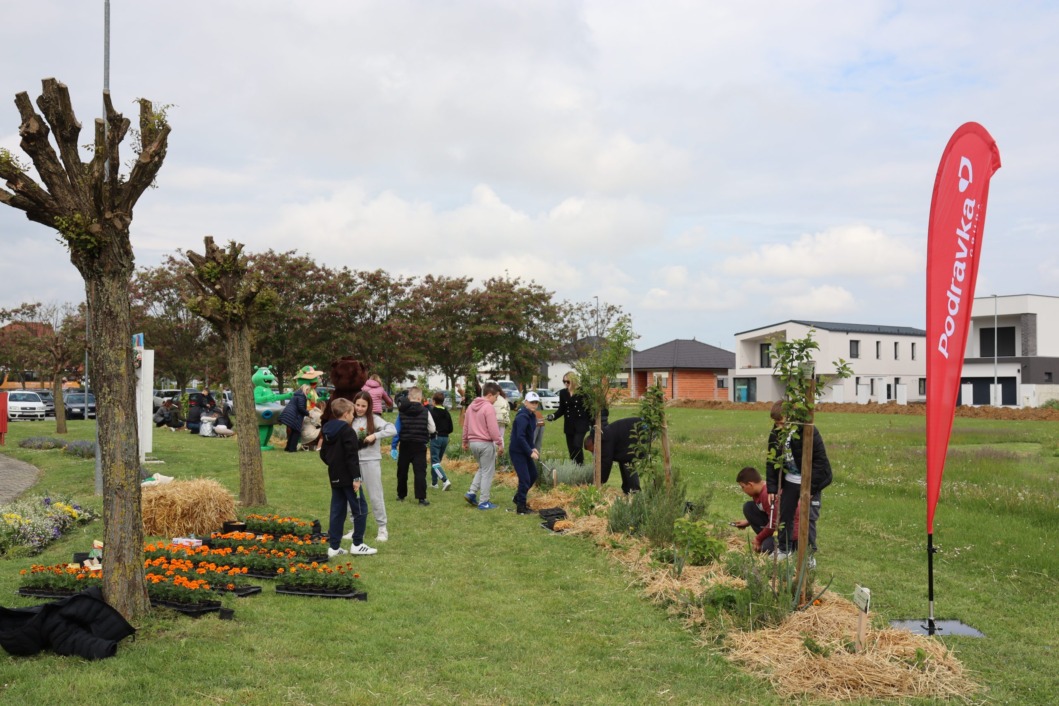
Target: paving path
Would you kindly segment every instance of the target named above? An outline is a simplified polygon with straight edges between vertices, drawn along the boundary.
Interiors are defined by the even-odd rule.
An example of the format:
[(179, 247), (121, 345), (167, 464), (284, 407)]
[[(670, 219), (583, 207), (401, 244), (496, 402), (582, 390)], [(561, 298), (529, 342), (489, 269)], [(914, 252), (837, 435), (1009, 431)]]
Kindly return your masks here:
[(40, 472), (35, 466), (13, 458), (5, 454), (0, 453), (0, 506), (11, 502), (37, 482)]

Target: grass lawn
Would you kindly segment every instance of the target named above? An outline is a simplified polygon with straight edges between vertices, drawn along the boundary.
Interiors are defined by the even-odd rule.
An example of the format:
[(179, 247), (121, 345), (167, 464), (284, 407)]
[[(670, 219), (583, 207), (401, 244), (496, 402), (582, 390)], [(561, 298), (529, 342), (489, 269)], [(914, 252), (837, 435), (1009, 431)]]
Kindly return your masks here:
[[(254, 704), (458, 703), (462, 704), (785, 703), (764, 680), (744, 674), (643, 598), (624, 570), (585, 539), (548, 534), (531, 518), (508, 513), (511, 490), (496, 488), (497, 512), (471, 510), (462, 497), (471, 478), (457, 474), (452, 492), (428, 491), (431, 507), (395, 502), (393, 460), (383, 460), (391, 538), (376, 556), (356, 560), (370, 601), (338, 601), (275, 595), (268, 580), (261, 595), (236, 600), (236, 620), (192, 619), (157, 610), (139, 625), (136, 639), (122, 642), (116, 658), (94, 663), (51, 655), (18, 659), (0, 653), (0, 699), (5, 704), (67, 703), (73, 695), (95, 703)], [(1059, 446), (1056, 423), (957, 419), (935, 527), (936, 618), (964, 620), (986, 634), (986, 639), (946, 638), (991, 703), (1051, 704), (1059, 690), (1057, 671), (1059, 547)], [(817, 418), (835, 470), (835, 483), (824, 493), (818, 575), (846, 596), (857, 583), (871, 588), (876, 621), (926, 616), (924, 418), (918, 417), (823, 413)], [(714, 489), (713, 513), (736, 520), (742, 500), (733, 478), (742, 465), (762, 466), (769, 421), (765, 413), (670, 409), (674, 464), (688, 477), (692, 489)], [(329, 495), (325, 468), (314, 454), (265, 453), (267, 511), (326, 521)], [(237, 493), (236, 442), (163, 432), (155, 435), (155, 456), (166, 463), (152, 468), (179, 478), (212, 476)], [(18, 449), (22, 437), (54, 434), (51, 423), (13, 423), (4, 452), (34, 464), (46, 471), (35, 491), (61, 492), (101, 509), (101, 499), (93, 496), (93, 463), (54, 452)], [(6, 607), (37, 604), (14, 595), (22, 567), (64, 561), (103, 533), (98, 524), (60, 540), (39, 557), (0, 559), (0, 594)], [(558, 456), (564, 445), (559, 425), (548, 426), (545, 455)], [(93, 422), (73, 421), (70, 438), (92, 438)]]

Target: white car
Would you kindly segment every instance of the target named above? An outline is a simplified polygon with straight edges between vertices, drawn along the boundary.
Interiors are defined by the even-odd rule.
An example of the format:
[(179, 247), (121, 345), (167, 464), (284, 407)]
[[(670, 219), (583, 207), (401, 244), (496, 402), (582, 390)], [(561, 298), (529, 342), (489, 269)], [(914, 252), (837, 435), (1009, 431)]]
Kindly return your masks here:
[(45, 420), (46, 406), (39, 396), (35, 392), (17, 391), (10, 391), (8, 395), (8, 407), (7, 416), (9, 421), (18, 420)]
[(539, 388), (535, 390), (540, 398), (540, 408), (543, 410), (556, 410), (559, 406), (559, 397), (557, 393), (551, 390), (543, 388)]

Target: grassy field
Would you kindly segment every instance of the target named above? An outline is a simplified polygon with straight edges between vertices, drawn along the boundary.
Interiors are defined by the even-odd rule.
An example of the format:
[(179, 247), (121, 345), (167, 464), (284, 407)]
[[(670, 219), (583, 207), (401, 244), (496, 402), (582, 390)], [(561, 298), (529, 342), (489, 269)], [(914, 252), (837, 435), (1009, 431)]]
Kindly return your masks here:
[[(453, 492), (429, 491), (431, 507), (394, 502), (393, 461), (383, 461), (392, 539), (376, 556), (357, 560), (370, 597), (368, 603), (278, 596), (264, 580), (265, 593), (237, 601), (234, 622), (178, 617), (159, 611), (143, 622), (135, 640), (122, 643), (116, 658), (96, 663), (48, 655), (27, 659), (0, 655), (0, 699), (5, 704), (66, 704), (74, 693), (95, 703), (256, 704), (459, 703), (464, 704), (785, 703), (764, 680), (740, 671), (644, 599), (625, 571), (586, 540), (545, 533), (530, 516), (472, 510), (461, 499), (470, 477), (457, 475)], [(1007, 422), (957, 419), (935, 529), (937, 618), (963, 620), (985, 633), (986, 639), (945, 638), (976, 680), (988, 689), (975, 699), (990, 703), (1051, 704), (1059, 690), (1057, 670), (1059, 547), (1059, 427), (1053, 422)], [(847, 596), (857, 583), (872, 588), (874, 619), (923, 618), (927, 612), (925, 543), (924, 418), (824, 413), (817, 418), (835, 470), (835, 482), (825, 493), (819, 533), (819, 576)], [(743, 499), (733, 481), (738, 467), (762, 464), (768, 424), (766, 413), (671, 409), (674, 462), (695, 489), (714, 489), (713, 514), (736, 520)], [(269, 511), (326, 521), (329, 494), (324, 467), (314, 455), (273, 452), (264, 457)], [(163, 433), (154, 436), (160, 472), (180, 478), (206, 475), (237, 491), (236, 442)], [(19, 450), (18, 439), (52, 432), (51, 424), (14, 423), (5, 452), (46, 470), (37, 490), (69, 494), (94, 506), (92, 464), (51, 451)], [(63, 561), (102, 533), (92, 525), (81, 534), (64, 538), (38, 558), (0, 560), (0, 594), (6, 607), (35, 604), (13, 595), (21, 567)], [(548, 426), (545, 450), (557, 457), (563, 440), (558, 426)], [(91, 438), (92, 423), (74, 421), (71, 438)], [(511, 490), (497, 489), (493, 501), (508, 508)]]

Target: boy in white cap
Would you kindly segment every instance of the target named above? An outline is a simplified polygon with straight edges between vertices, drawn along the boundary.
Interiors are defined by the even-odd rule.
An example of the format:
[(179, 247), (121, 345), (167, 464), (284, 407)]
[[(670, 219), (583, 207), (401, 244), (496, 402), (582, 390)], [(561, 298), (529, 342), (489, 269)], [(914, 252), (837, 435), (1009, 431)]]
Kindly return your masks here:
[(513, 500), (516, 506), (515, 510), (519, 515), (534, 514), (527, 504), (527, 493), (537, 478), (536, 461), (540, 455), (534, 445), (534, 438), (538, 421), (535, 413), (540, 402), (537, 392), (530, 391), (526, 395), (513, 423), (509, 447), (509, 455), (518, 479), (518, 488)]

